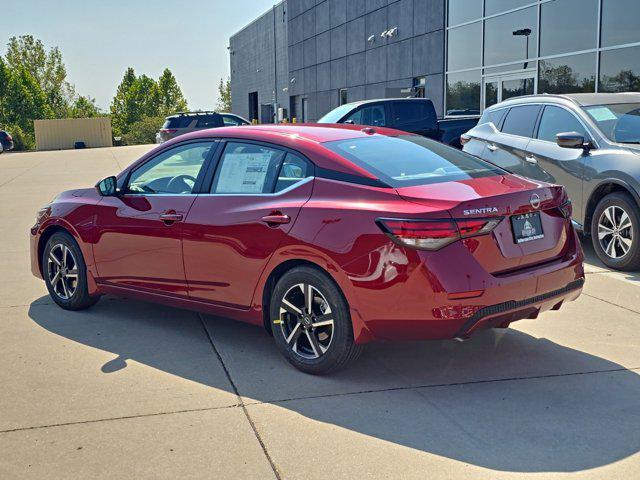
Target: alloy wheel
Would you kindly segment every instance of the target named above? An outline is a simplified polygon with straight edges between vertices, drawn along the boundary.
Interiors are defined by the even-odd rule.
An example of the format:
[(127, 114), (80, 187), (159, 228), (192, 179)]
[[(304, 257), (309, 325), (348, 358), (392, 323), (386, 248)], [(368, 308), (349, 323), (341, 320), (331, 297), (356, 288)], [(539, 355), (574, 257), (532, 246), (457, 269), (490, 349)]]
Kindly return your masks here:
[(48, 279), (52, 289), (58, 297), (64, 300), (69, 300), (75, 293), (78, 286), (78, 264), (70, 248), (62, 243), (58, 243), (51, 248), (47, 260), (47, 267)]
[(286, 342), (293, 352), (306, 359), (317, 359), (326, 353), (332, 342), (334, 331), (334, 319), (330, 306), (324, 295), (314, 285), (300, 283), (291, 287), (282, 298), (279, 310), (280, 314), (279, 323)]
[(626, 255), (633, 245), (633, 231), (631, 219), (625, 210), (619, 206), (614, 205), (606, 208), (602, 213), (598, 221), (598, 240), (601, 247), (606, 254), (613, 259), (618, 259)]

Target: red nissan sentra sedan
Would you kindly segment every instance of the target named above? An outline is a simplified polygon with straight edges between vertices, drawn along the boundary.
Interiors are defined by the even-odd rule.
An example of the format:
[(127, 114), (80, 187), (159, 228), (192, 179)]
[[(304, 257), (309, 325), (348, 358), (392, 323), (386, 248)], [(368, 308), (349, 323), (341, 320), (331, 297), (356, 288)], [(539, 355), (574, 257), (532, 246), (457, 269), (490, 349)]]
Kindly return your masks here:
[(63, 308), (73, 310), (89, 307), (103, 294), (123, 295), (230, 317), (265, 327), (272, 334), (281, 353), (298, 369), (315, 374), (333, 371), (356, 357), (364, 343), (377, 340), (464, 339), (479, 328), (506, 327), (513, 321), (531, 318), (579, 297), (584, 279), (582, 250), (571, 222), (571, 206), (563, 187), (523, 179), (467, 154), (422, 137), (388, 129), (355, 126), (269, 125), (220, 128), (183, 135), (152, 150), (117, 176), (104, 179), (95, 187), (64, 192), (38, 213), (36, 225), (31, 229), (31, 258), (33, 274), (44, 279), (52, 299)]

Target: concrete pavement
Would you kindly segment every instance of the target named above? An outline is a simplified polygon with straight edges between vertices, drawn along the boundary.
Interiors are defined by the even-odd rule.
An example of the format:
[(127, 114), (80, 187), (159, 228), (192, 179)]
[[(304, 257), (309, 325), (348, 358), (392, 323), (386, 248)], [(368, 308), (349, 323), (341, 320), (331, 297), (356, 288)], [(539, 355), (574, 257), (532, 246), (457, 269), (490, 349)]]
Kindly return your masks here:
[(640, 476), (640, 275), (607, 271), (586, 247), (589, 261), (585, 293), (579, 300), (534, 321), (521, 321), (508, 330), (483, 332), (467, 342), (425, 342), (371, 345), (351, 368), (331, 377), (310, 377), (291, 368), (278, 354), (269, 336), (257, 328), (224, 319), (112, 297), (103, 298), (92, 310), (66, 313), (50, 302), (43, 284), (29, 274), (28, 234), (36, 210), (63, 189), (89, 185), (119, 170), (152, 147), (144, 146), (61, 152), (0, 154), (0, 234), (4, 254), (0, 262), (0, 443), (0, 478), (404, 478), (631, 478)]

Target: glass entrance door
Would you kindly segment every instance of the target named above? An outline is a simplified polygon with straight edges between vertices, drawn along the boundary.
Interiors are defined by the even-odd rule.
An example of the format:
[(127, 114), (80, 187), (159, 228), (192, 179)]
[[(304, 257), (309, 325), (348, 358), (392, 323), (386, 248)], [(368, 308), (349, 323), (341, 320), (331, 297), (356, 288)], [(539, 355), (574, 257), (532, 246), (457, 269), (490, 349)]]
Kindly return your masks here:
[(484, 78), (484, 106), (485, 108), (513, 97), (534, 94), (535, 88), (535, 73), (520, 73), (516, 74), (487, 77)]

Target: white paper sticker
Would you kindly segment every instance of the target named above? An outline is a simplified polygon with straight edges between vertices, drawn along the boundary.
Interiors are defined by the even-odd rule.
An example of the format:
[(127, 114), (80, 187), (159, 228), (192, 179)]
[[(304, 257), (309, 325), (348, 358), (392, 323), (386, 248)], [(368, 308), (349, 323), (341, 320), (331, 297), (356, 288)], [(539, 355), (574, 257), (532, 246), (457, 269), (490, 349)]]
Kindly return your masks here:
[(264, 186), (272, 153), (231, 153), (225, 155), (218, 180), (216, 191), (218, 193), (262, 193)]
[(617, 120), (616, 115), (607, 107), (603, 106), (595, 108), (588, 109), (589, 114), (597, 121)]

